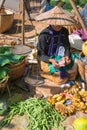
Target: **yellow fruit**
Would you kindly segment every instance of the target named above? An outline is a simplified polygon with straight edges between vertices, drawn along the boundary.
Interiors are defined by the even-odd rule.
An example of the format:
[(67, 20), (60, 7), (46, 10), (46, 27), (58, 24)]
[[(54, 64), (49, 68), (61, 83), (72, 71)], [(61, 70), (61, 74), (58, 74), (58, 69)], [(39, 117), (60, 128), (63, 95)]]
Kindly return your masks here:
[(76, 119), (75, 119), (73, 123), (73, 125), (75, 129), (76, 130), (87, 130), (87, 118), (83, 118), (81, 117)]
[(82, 51), (85, 56), (87, 56), (87, 41), (85, 41), (82, 46)]

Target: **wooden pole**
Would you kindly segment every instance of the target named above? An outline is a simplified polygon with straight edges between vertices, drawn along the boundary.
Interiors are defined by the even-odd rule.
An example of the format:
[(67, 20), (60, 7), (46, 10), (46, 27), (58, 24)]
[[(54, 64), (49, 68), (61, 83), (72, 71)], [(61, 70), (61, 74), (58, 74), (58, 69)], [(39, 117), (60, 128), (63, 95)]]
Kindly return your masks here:
[(28, 15), (29, 19), (31, 19), (30, 14), (30, 1), (28, 0), (22, 0), (24, 1), (25, 9)]
[(1, 0), (0, 3), (0, 11), (3, 7), (5, 2), (5, 0)]
[(25, 20), (25, 6), (23, 1), (22, 4), (22, 44), (25, 44), (25, 34), (24, 36), (25, 32), (25, 28), (24, 26)]
[(87, 29), (81, 16), (75, 4), (74, 0), (69, 0), (72, 6), (75, 11), (76, 15), (77, 16), (82, 27), (87, 37)]

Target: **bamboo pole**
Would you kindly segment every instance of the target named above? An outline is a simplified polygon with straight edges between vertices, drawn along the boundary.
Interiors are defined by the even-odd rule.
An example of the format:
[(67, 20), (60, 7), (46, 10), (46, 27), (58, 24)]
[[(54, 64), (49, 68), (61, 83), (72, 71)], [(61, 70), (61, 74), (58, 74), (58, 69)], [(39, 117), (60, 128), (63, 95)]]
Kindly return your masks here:
[(24, 25), (25, 21), (25, 9), (24, 0), (22, 3), (22, 44), (25, 44), (25, 29)]
[(5, 2), (5, 0), (1, 0), (0, 3), (0, 11), (3, 7)]
[(30, 12), (30, 1), (28, 0), (23, 0), (25, 7), (25, 9), (29, 18), (30, 19), (31, 19)]
[(69, 0), (72, 6), (75, 11), (76, 15), (77, 16), (82, 27), (87, 37), (87, 29), (81, 16), (75, 4), (74, 0)]

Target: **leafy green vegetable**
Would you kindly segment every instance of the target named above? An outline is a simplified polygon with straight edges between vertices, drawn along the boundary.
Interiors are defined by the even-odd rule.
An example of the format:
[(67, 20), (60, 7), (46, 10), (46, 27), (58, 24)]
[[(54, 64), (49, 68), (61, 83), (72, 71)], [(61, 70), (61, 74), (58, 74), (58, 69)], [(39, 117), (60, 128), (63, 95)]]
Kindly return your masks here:
[(15, 63), (13, 64), (20, 62), (23, 58), (24, 60), (24, 56), (14, 55), (16, 54), (11, 54), (8, 56), (7, 57), (10, 61), (10, 63)]
[(0, 128), (1, 128), (5, 125), (10, 123), (10, 122), (14, 116), (15, 115), (20, 114), (18, 115), (23, 115), (23, 114), (27, 115), (28, 119), (29, 117), (29, 122), (28, 127), (27, 125), (28, 130), (51, 130), (51, 128), (57, 128), (59, 130), (64, 130), (64, 129), (60, 124), (60, 122), (64, 120), (64, 117), (59, 114), (53, 107), (52, 105), (48, 103), (45, 99), (31, 98), (27, 99), (26, 101), (22, 101), (18, 103), (11, 106), (10, 107), (10, 112), (0, 124)]
[(12, 64), (13, 63), (14, 64), (20, 62), (23, 58), (24, 60), (24, 56), (22, 56), (11, 54), (6, 54), (8, 55), (4, 55), (0, 56), (0, 66), (3, 66), (8, 64)]
[(9, 58), (8, 60), (7, 57), (3, 56), (1, 57), (0, 58), (0, 65), (1, 67), (6, 65), (7, 64), (11, 63), (10, 62)]
[(22, 56), (16, 55), (12, 53), (11, 54), (10, 47), (6, 46), (2, 46), (4, 47), (0, 47), (0, 80), (1, 80), (7, 76), (8, 72), (8, 70), (4, 67), (9, 64), (14, 64), (19, 63), (23, 58), (24, 60), (25, 56)]
[(6, 53), (4, 54), (10, 53), (10, 47), (8, 46), (3, 46), (1, 47), (0, 48), (0, 53), (2, 54)]
[(4, 80), (7, 76), (7, 74), (10, 70), (6, 67), (0, 67), (0, 82), (1, 82), (3, 78)]

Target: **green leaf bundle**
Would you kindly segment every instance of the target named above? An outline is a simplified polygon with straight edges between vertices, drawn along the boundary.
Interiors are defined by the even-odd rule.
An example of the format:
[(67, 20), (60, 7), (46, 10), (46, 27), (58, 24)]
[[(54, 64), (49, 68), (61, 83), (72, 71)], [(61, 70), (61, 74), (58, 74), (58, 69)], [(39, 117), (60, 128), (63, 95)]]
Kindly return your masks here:
[(19, 63), (19, 62), (25, 58), (25, 56), (22, 56), (16, 55), (12, 53), (11, 54), (10, 47), (6, 46), (2, 46), (1, 48), (0, 46), (0, 82), (4, 79), (5, 79), (8, 74), (9, 70), (8, 72), (9, 69), (7, 69), (6, 65)]

